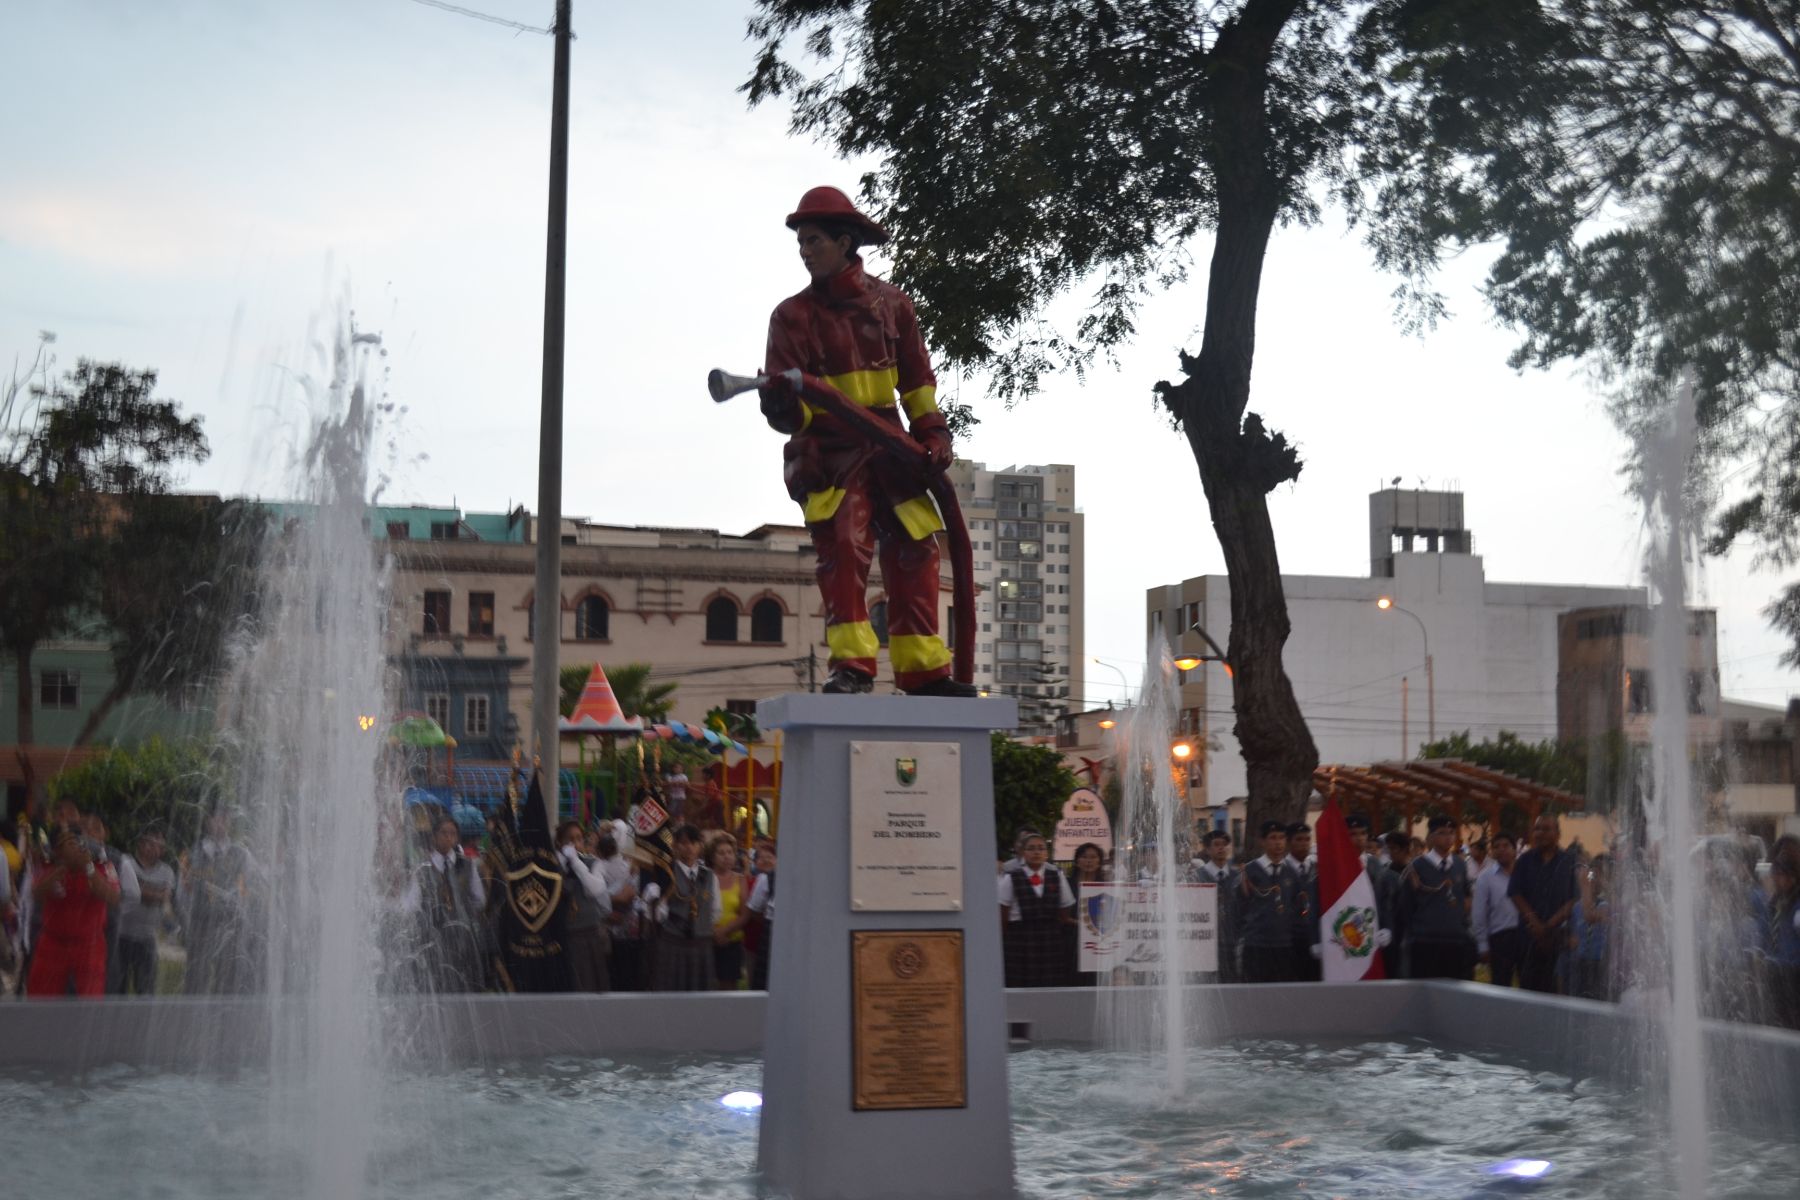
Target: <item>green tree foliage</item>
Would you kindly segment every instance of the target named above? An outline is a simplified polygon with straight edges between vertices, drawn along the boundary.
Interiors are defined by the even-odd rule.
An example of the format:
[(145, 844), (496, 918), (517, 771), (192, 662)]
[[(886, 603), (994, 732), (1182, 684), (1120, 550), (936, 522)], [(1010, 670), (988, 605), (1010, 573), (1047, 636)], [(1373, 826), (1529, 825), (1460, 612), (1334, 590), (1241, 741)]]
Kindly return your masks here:
[(197, 739), (165, 740), (153, 737), (133, 746), (105, 748), (81, 766), (57, 774), (48, 785), (53, 800), (71, 799), (84, 813), (97, 812), (105, 819), (113, 845), (129, 850), (141, 830), (151, 826), (163, 830), (172, 850), (188, 847), (198, 839), (205, 815), (217, 801), (220, 780), (230, 777), (220, 767), (215, 746)]
[[(1695, 480), (1697, 497), (1723, 504), (1709, 549), (1720, 554), (1741, 538), (1757, 547), (1762, 565), (1784, 571), (1800, 563), (1800, 278), (1800, 9), (1789, 0), (1569, 0), (1511, 6), (1439, 2), (1412, 6), (1434, 18), (1412, 22), (1382, 46), (1388, 66), (1413, 81), (1387, 110), (1398, 131), (1392, 178), (1412, 182), (1399, 160), (1408, 142), (1419, 149), (1421, 179), (1462, 182), (1411, 190), (1412, 204), (1466, 228), (1512, 226), (1487, 282), (1496, 311), (1524, 335), (1513, 361), (1542, 366), (1578, 358), (1596, 366), (1611, 385), (1615, 417), (1633, 435), (1666, 419), (1671, 388), (1684, 369), (1694, 372), (1701, 443)], [(1498, 9), (1510, 9), (1511, 44), (1536, 48), (1529, 60), (1488, 56), (1477, 35)], [(1767, 615), (1795, 640), (1786, 662), (1800, 666), (1800, 583), (1782, 590)], [(1456, 175), (1425, 157), (1448, 145), (1482, 168)], [(1480, 78), (1479, 103), (1469, 103), (1471, 78)]]
[[(916, 0), (760, 0), (749, 28), (759, 52), (745, 90), (752, 104), (778, 97), (792, 104), (794, 129), (824, 138), (844, 155), (874, 155), (880, 165), (862, 181), (864, 196), (896, 233), (894, 278), (915, 296), (934, 347), (951, 362), (987, 372), (996, 393), (1009, 402), (1028, 396), (1047, 372), (1085, 369), (1130, 338), (1143, 299), (1187, 274), (1193, 237), (1213, 233), (1200, 348), (1180, 356), (1181, 382), (1156, 384), (1155, 396), (1191, 446), (1230, 579), (1235, 732), (1246, 760), (1250, 822), (1301, 815), (1318, 755), (1281, 662), (1289, 624), (1266, 493), (1301, 473), (1298, 449), (1248, 408), (1263, 257), (1276, 224), (1313, 222), (1334, 199), (1362, 229), (1379, 265), (1399, 274), (1403, 315), (1422, 324), (1442, 309), (1428, 282), (1446, 247), (1553, 227), (1579, 215), (1564, 198), (1539, 187), (1561, 160), (1487, 132), (1536, 129), (1540, 91), (1521, 88), (1520, 73), (1554, 75), (1561, 31), (1533, 5), (1480, 0)], [(1045, 306), (1074, 287), (1090, 290), (1091, 306), (1071, 330), (1051, 327)]]
[(1051, 838), (1065, 802), (1079, 784), (1073, 772), (1064, 765), (1061, 755), (1052, 747), (1019, 743), (999, 732), (991, 735), (996, 845), (1003, 856), (1010, 854), (1012, 842), (1019, 829), (1030, 828)]
[(729, 711), (722, 706), (716, 706), (707, 712), (703, 722), (708, 728), (742, 742), (748, 743), (763, 740), (754, 715)]
[[(1495, 738), (1474, 742), (1468, 730), (1422, 745), (1421, 756), (1427, 759), (1458, 759), (1583, 797), (1586, 811), (1594, 813), (1639, 814), (1645, 799), (1645, 761), (1620, 733), (1615, 732), (1590, 739), (1550, 739), (1533, 743), (1503, 729)], [(1524, 809), (1510, 803), (1502, 805), (1502, 826), (1513, 833), (1525, 832)]]
[[(655, 669), (651, 664), (630, 663), (607, 669), (607, 676), (624, 715), (640, 717), (651, 723), (664, 722), (674, 707), (673, 696), (679, 684), (672, 682), (654, 683), (650, 681)], [(560, 713), (565, 718), (572, 714), (594, 664), (562, 666), (559, 671)]]
[(20, 742), (31, 745), (35, 737), (31, 661), (38, 644), (69, 631), (96, 611), (117, 534), (133, 522), (138, 506), (166, 493), (178, 465), (205, 460), (209, 451), (197, 418), (183, 418), (174, 402), (154, 398), (155, 373), (83, 360), (59, 382), (30, 383), (25, 404), (17, 381), (8, 389), (0, 434), (0, 597), (0, 646), (14, 658), (18, 673), (17, 707)]
[(176, 700), (218, 675), (232, 632), (255, 612), (256, 570), (268, 525), (267, 510), (254, 503), (206, 496), (148, 495), (136, 498), (107, 540), (105, 566), (98, 581), (97, 608), (111, 639), (115, 682), (90, 711), (75, 743), (88, 743), (115, 705), (133, 693)]

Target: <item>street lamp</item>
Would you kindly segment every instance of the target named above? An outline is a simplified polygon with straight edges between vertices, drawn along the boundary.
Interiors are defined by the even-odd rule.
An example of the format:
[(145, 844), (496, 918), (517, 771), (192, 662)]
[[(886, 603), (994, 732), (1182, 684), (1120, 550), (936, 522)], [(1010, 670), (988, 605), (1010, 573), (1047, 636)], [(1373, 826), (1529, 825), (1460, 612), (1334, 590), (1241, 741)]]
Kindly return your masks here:
[[(1428, 694), (1428, 741), (1435, 744), (1435, 687), (1433, 658), (1430, 651), (1428, 630), (1422, 620), (1418, 615), (1395, 604), (1391, 597), (1381, 596), (1376, 603), (1379, 610), (1403, 613), (1412, 618), (1419, 627), (1423, 641), (1424, 651), (1424, 663), (1427, 676)], [(1407, 749), (1407, 757), (1411, 757), (1410, 749)]]
[(1224, 669), (1228, 678), (1234, 678), (1234, 672), (1225, 652), (1197, 621), (1189, 627), (1188, 632), (1195, 632), (1204, 640), (1211, 653), (1203, 655), (1185, 654), (1173, 659), (1173, 665), (1183, 671), (1190, 671), (1207, 662), (1219, 662)]
[(1131, 685), (1129, 679), (1121, 668), (1098, 657), (1092, 657), (1091, 661), (1100, 665), (1104, 666), (1118, 674), (1121, 678), (1123, 702), (1129, 707), (1131, 692)]

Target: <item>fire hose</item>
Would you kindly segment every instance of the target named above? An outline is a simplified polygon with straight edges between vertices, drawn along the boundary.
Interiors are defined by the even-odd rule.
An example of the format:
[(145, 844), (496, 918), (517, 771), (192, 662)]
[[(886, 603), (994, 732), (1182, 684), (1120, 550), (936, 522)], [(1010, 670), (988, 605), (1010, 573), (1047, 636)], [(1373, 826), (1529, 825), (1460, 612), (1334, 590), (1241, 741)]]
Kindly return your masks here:
[[(976, 617), (974, 594), (972, 547), (953, 485), (931, 465), (928, 453), (908, 433), (885, 422), (870, 410), (858, 405), (825, 381), (795, 369), (782, 373), (797, 395), (814, 408), (831, 413), (843, 426), (902, 469), (932, 497), (944, 521), (953, 578), (953, 678), (962, 683), (972, 683)], [(738, 376), (716, 368), (708, 374), (708, 390), (717, 404), (737, 395), (762, 388), (770, 382), (769, 376)]]

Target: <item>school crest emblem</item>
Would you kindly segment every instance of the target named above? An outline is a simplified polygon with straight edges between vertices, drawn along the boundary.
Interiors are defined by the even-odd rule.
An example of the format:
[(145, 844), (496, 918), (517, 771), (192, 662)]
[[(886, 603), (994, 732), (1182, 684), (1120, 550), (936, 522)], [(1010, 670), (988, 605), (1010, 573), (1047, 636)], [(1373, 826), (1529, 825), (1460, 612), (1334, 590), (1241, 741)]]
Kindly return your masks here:
[(1109, 936), (1117, 924), (1117, 902), (1111, 894), (1092, 894), (1087, 897), (1083, 906), (1082, 919), (1090, 934), (1097, 938)]
[(904, 757), (895, 759), (895, 772), (898, 783), (902, 786), (910, 786), (916, 781), (918, 772), (918, 762), (916, 758), (910, 757)]
[(1333, 924), (1330, 941), (1349, 958), (1367, 958), (1374, 950), (1377, 919), (1375, 910), (1369, 908), (1347, 907), (1338, 916)]
[(520, 868), (505, 874), (508, 903), (520, 924), (533, 935), (541, 932), (560, 902), (564, 876), (535, 862), (528, 862)]

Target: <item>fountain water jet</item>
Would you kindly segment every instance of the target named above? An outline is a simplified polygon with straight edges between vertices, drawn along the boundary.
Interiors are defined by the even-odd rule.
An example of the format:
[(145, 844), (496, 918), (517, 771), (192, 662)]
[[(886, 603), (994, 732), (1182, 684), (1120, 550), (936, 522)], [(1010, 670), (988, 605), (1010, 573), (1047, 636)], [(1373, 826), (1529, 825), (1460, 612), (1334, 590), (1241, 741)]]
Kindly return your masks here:
[(398, 787), (381, 787), (382, 724), (359, 719), (390, 714), (391, 683), (383, 643), (388, 601), (387, 574), (366, 528), (370, 452), (378, 406), (370, 376), (380, 339), (353, 331), (346, 319), (337, 331), (320, 378), (298, 377), (315, 424), (292, 469), (301, 514), (270, 530), (261, 554), (257, 615), (236, 641), (220, 699), (221, 737), (237, 767), (225, 802), (238, 810), (263, 907), (237, 951), (266, 997), (272, 1079), (268, 1114), (274, 1143), (287, 1145), (302, 1165), (307, 1197), (360, 1196), (366, 1189), (384, 1065), (376, 982), (382, 968), (378, 936), (382, 903), (375, 878), (380, 796), (399, 796)]
[(1698, 916), (1702, 909), (1695, 873), (1699, 865), (1689, 850), (1696, 840), (1685, 689), (1688, 628), (1685, 570), (1690, 532), (1684, 520), (1687, 465), (1695, 443), (1695, 412), (1692, 375), (1683, 379), (1665, 428), (1646, 449), (1646, 515), (1654, 533), (1649, 575), (1657, 597), (1652, 627), (1654, 680), (1661, 680), (1662, 692), (1654, 706), (1652, 815), (1660, 836), (1669, 895), (1668, 945), (1671, 1004), (1666, 1016), (1668, 1094), (1676, 1177), (1683, 1197), (1694, 1200), (1707, 1195), (1708, 1167), (1707, 1088), (1699, 996)]
[[(1171, 1097), (1186, 1091), (1186, 1055), (1195, 1032), (1189, 1029), (1188, 992), (1179, 962), (1179, 884), (1186, 882), (1192, 847), (1188, 815), (1176, 791), (1171, 759), (1178, 706), (1178, 677), (1165, 638), (1151, 637), (1139, 703), (1114, 730), (1117, 768), (1123, 787), (1115, 839), (1114, 880), (1143, 883), (1154, 890), (1163, 928), (1163, 970), (1153, 973), (1154, 992), (1121, 986), (1105, 978), (1099, 1006), (1100, 1020), (1108, 1041), (1115, 1046), (1161, 1053), (1164, 1063), (1164, 1086)], [(1148, 865), (1154, 850), (1154, 870)]]

